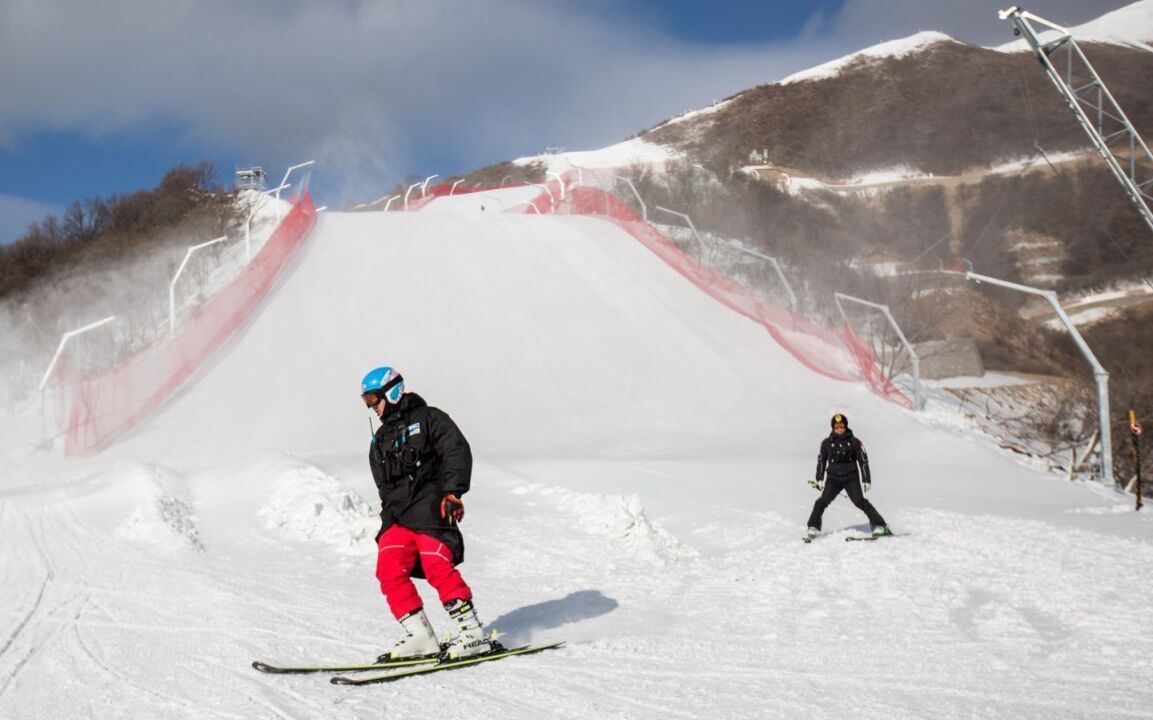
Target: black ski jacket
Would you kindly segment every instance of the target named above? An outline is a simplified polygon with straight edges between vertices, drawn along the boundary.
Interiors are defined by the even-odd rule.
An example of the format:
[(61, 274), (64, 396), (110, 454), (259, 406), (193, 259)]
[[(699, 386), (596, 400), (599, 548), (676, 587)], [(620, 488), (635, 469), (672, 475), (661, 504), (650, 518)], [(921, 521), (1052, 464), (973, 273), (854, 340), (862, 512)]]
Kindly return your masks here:
[[(464, 495), (470, 488), (472, 458), (470, 446), (460, 430), (446, 412), (428, 405), (417, 393), (405, 393), (397, 405), (390, 405), (372, 441), (369, 456), (370, 467), (381, 499), (381, 533), (395, 523), (414, 531), (438, 538), (452, 551), (454, 564), (462, 563), (464, 555), (463, 537), (455, 524), (441, 517), (440, 504), (444, 494)], [(423, 576), (418, 564), (414, 576)]]
[[(834, 431), (822, 441), (816, 469), (816, 479), (819, 483), (825, 479), (826, 471), (830, 478), (844, 479), (858, 478), (865, 483), (872, 483), (867, 456), (863, 443), (855, 437), (851, 429), (847, 429), (839, 437)], [(858, 465), (860, 470), (858, 475)]]

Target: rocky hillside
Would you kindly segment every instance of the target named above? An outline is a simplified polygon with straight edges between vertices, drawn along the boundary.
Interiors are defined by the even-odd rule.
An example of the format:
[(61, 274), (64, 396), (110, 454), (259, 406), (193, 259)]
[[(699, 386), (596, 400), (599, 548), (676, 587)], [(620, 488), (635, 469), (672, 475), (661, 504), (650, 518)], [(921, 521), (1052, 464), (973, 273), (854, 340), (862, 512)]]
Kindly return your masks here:
[[(873, 170), (900, 167), (938, 175), (958, 175), (1036, 154), (1035, 142), (1051, 154), (1088, 148), (1087, 138), (1031, 53), (998, 51), (969, 45), (935, 33), (925, 33), (905, 40), (915, 51), (898, 56), (856, 58), (834, 73), (764, 85), (737, 94), (712, 109), (683, 120), (668, 121), (641, 134), (642, 139), (679, 148), (722, 176), (754, 163), (755, 156), (824, 179), (842, 179)], [(1153, 128), (1153, 98), (1145, 90), (1145, 81), (1153, 67), (1153, 54), (1136, 48), (1088, 42), (1081, 47), (1137, 127)]]

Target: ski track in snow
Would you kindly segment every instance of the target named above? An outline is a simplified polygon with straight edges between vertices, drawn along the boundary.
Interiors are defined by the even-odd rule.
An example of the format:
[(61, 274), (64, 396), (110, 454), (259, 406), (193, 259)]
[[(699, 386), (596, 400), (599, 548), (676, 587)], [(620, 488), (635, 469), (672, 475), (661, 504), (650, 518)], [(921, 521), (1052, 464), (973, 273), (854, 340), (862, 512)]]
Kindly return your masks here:
[[(811, 375), (775, 345), (762, 329), (708, 299), (615, 228), (589, 218), (367, 214), (326, 217), (271, 304), (203, 379), (103, 457), (71, 462), (35, 455), (0, 487), (0, 720), (58, 717), (167, 718), (648, 718), (824, 718), (882, 714), (887, 718), (1149, 718), (1153, 690), (1136, 680), (1153, 670), (1149, 615), (1150, 520), (1127, 511), (1127, 497), (1037, 474), (941, 416), (919, 417), (886, 404), (859, 387)], [(364, 455), (368, 434), (354, 391), (356, 375), (380, 359), (353, 313), (379, 291), (348, 276), (365, 250), (387, 241), (423, 287), (430, 262), (458, 296), (420, 295), (432, 329), (401, 316), (393, 344), (412, 386), (461, 422), (478, 460), (467, 503), (465, 572), (482, 617), (511, 644), (567, 640), (561, 650), (378, 687), (336, 688), (322, 676), (268, 676), (252, 670), (249, 662), (349, 662), (373, 658), (399, 634), (373, 578), (377, 500)], [(903, 537), (847, 544), (842, 537), (867, 532), (864, 517), (842, 497), (825, 514), (826, 535), (808, 546), (799, 541), (814, 495), (804, 482), (831, 411), (844, 410), (869, 445), (876, 484), (869, 496)], [(293, 360), (269, 385), (299, 393), (250, 392), (247, 372), (279, 341)], [(347, 289), (346, 305), (322, 312), (310, 308), (324, 283)], [(418, 583), (435, 626), (447, 629), (447, 617), (426, 585)], [(461, 345), (484, 384), (455, 372)], [(603, 388), (608, 404), (589, 399), (589, 387)]]
[[(526, 493), (520, 481), (489, 476), (491, 484), (511, 487), (469, 509), (479, 516), (469, 534), (472, 560), (464, 566), (490, 619), (500, 621), (495, 609), (554, 604), (540, 617), (531, 614), (511, 627), (518, 642), (570, 638), (571, 647), (551, 654), (389, 687), (388, 706), (397, 717), (426, 710), (429, 687), (450, 688), (457, 701), (443, 717), (541, 717), (669, 717), (732, 716), (754, 698), (773, 697), (760, 711), (766, 718), (884, 706), (892, 717), (917, 717), (931, 696), (937, 716), (1142, 717), (1141, 695), (1108, 692), (1134, 669), (1147, 667), (1148, 642), (1135, 639), (1125, 606), (1147, 592), (1142, 573), (1153, 559), (1147, 544), (1055, 528), (1046, 523), (905, 509), (890, 520), (911, 534), (859, 547), (839, 541), (844, 532), (861, 530), (853, 509), (834, 505), (826, 517), (831, 534), (808, 547), (799, 543), (799, 525), (773, 513), (746, 512), (695, 533), (717, 544), (694, 557), (659, 558), (618, 535), (588, 532), (589, 519), (570, 509), (557, 515), (530, 511), (559, 493)], [(19, 635), (40, 635), (41, 650), (28, 655), (0, 698), (0, 717), (36, 717), (17, 708), (53, 702), (49, 684), (34, 692), (30, 674), (74, 688), (87, 699), (73, 708), (118, 708), (132, 716), (199, 717), (326, 717), (336, 708), (355, 717), (372, 717), (378, 690), (334, 688), (316, 677), (271, 679), (246, 672), (250, 658), (368, 658), (394, 631), (378, 598), (372, 597), (371, 547), (360, 566), (342, 571), (360, 576), (360, 598), (317, 595), (314, 588), (332, 587), (332, 549), (320, 541), (305, 557), (261, 558), (261, 565), (214, 563), (211, 569), (165, 568), (166, 556), (133, 558), (111, 579), (90, 572), (126, 550), (79, 527), (63, 512), (43, 533), (83, 539), (60, 550), (81, 560), (65, 573), (73, 585), (89, 588), (89, 600), (58, 606), (37, 600)], [(1059, 700), (1071, 685), (1106, 695), (1091, 708)], [(183, 604), (176, 598), (191, 591), (197, 602)], [(1094, 571), (1109, 566), (1109, 584)]]
[[(4, 643), (0, 648), (0, 660), (6, 663), (20, 652), (13, 647), (22, 636), (27, 634), (27, 630), (41, 610), (46, 592), (55, 575), (55, 571), (43, 548), (43, 543), (32, 534), (31, 520), (26, 517), (25, 522), (28, 533), (32, 540), (32, 549), (36, 550), (43, 564), (42, 571), (43, 577), (28, 610), (16, 611), (15, 616), (19, 618)], [(34, 650), (34, 646), (21, 657), (12, 661), (11, 668), (7, 670), (0, 692), (0, 700), (27, 662)], [(12, 537), (8, 517), (11, 513), (8, 504), (0, 505), (0, 520), (4, 520), (5, 537)], [(16, 581), (18, 573), (6, 573), (5, 587), (19, 587)]]

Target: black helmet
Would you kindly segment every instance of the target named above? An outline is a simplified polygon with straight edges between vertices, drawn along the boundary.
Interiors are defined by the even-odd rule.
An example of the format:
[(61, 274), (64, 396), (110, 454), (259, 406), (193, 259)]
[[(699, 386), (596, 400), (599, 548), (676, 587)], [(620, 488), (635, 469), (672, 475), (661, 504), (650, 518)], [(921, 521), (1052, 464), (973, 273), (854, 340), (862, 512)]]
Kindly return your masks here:
[(832, 416), (830, 423), (831, 427), (835, 427), (836, 425), (841, 424), (848, 428), (849, 424), (848, 421), (847, 416), (841, 413), (837, 413)]

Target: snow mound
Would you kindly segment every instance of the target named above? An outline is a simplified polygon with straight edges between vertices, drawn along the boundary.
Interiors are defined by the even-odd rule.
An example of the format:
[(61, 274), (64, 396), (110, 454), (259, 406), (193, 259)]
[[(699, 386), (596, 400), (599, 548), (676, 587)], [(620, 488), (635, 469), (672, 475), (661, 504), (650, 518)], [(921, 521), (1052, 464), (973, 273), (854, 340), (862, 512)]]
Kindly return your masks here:
[(783, 85), (803, 81), (819, 80), (834, 77), (851, 65), (859, 61), (893, 58), (900, 58), (920, 52), (932, 45), (943, 42), (959, 42), (948, 35), (933, 31), (923, 31), (907, 37), (882, 43), (794, 74), (786, 77), (776, 84)]
[(278, 474), (272, 499), (257, 512), (266, 528), (279, 530), (293, 539), (324, 542), (341, 551), (356, 554), (365, 551), (364, 539), (371, 538), (378, 522), (369, 505), (355, 492), (348, 488), (337, 478), (327, 474), (314, 466), (303, 463), (296, 463)]
[(176, 550), (190, 547), (200, 553), (205, 549), (200, 539), (194, 511), (188, 497), (187, 482), (184, 477), (166, 468), (147, 463), (132, 463), (127, 466), (118, 466), (113, 472), (120, 495), (139, 499), (139, 503), (113, 531), (118, 537), (163, 548)]
[(562, 488), (531, 485), (516, 489), (517, 494), (531, 494), (548, 499), (549, 504), (560, 508), (573, 516), (577, 527), (589, 534), (608, 537), (630, 552), (654, 559), (669, 560), (697, 556), (696, 551), (683, 545), (672, 535), (657, 523), (648, 518), (638, 495), (614, 495), (576, 492)]

